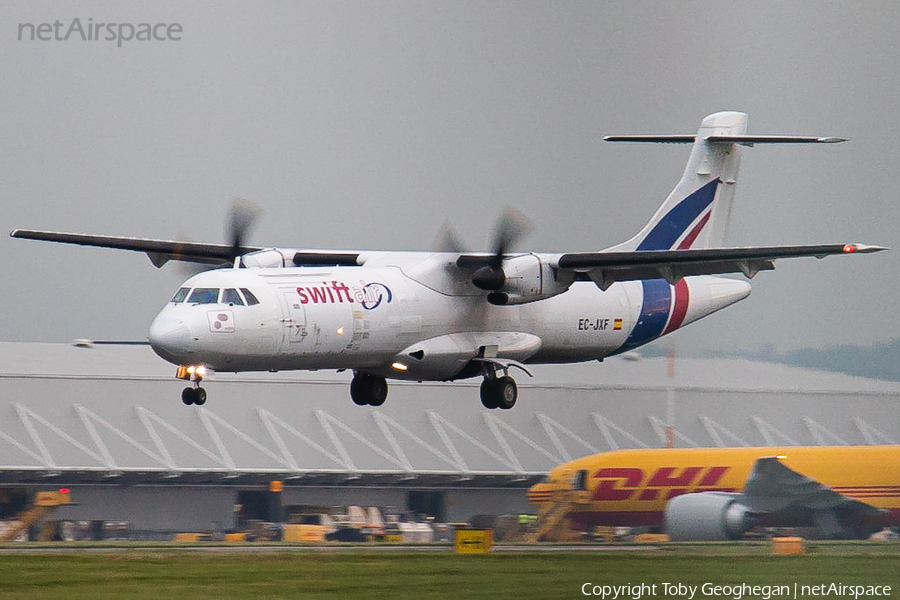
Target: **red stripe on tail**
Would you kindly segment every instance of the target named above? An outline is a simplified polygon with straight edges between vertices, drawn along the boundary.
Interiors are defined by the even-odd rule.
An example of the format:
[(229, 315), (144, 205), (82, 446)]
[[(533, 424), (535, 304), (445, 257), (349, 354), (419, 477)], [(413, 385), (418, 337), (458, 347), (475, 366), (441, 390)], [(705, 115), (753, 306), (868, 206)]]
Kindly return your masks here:
[(681, 326), (685, 318), (689, 303), (689, 289), (686, 281), (682, 279), (675, 284), (675, 295), (674, 308), (668, 324), (661, 335), (665, 335), (673, 331)]

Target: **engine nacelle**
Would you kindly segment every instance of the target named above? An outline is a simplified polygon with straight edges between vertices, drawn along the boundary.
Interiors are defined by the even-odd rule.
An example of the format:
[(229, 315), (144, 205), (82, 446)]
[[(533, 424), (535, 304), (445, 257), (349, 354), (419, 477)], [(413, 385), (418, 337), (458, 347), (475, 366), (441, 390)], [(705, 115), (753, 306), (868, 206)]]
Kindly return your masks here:
[(720, 492), (703, 492), (680, 495), (667, 502), (665, 512), (665, 530), (672, 541), (725, 541), (737, 539), (753, 526), (753, 519), (747, 507), (740, 503), (737, 495)]
[(296, 250), (286, 249), (271, 248), (245, 254), (241, 258), (241, 263), (244, 267), (251, 268), (283, 268), (289, 266), (293, 266), (292, 258)]
[(544, 263), (535, 254), (527, 254), (506, 259), (502, 265), (505, 281), (502, 287), (488, 294), (488, 300), (491, 304), (500, 305), (510, 305), (523, 304), (548, 298), (566, 292), (574, 281), (575, 276), (573, 272), (559, 271), (548, 264)]

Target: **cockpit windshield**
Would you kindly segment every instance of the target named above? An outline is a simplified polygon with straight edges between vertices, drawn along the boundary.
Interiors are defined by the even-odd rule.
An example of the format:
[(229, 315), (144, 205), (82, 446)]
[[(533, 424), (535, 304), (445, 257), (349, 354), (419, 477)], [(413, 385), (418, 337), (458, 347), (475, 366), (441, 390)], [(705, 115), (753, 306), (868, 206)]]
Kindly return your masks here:
[(227, 304), (233, 306), (253, 306), (261, 303), (256, 297), (248, 288), (227, 288), (222, 291), (220, 301), (220, 288), (194, 288), (182, 287), (176, 293), (170, 302), (177, 304), (186, 302), (190, 304), (213, 304), (218, 303)]
[(244, 303), (241, 297), (238, 293), (236, 289), (228, 288), (224, 290), (222, 297), (222, 304), (236, 305), (243, 306)]
[(188, 303), (195, 304), (213, 304), (217, 303), (219, 294), (219, 288), (195, 288), (188, 299)]
[(249, 289), (245, 288), (241, 288), (240, 290), (243, 294), (246, 300), (248, 306), (256, 305), (260, 303), (256, 297)]

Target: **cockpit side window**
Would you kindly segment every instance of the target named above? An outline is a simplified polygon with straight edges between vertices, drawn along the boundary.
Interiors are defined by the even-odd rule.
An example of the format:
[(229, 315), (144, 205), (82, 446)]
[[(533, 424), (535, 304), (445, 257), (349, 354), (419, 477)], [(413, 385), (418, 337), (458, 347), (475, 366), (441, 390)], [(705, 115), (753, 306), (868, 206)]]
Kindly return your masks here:
[(219, 294), (219, 288), (195, 288), (189, 297), (188, 302), (194, 304), (213, 304), (217, 303)]
[(180, 288), (170, 302), (177, 304), (183, 302), (187, 298), (189, 291), (190, 293), (190, 288)]
[(583, 491), (587, 490), (588, 472), (586, 469), (583, 469), (578, 471), (576, 475), (573, 479), (572, 485), (573, 489)]
[(241, 297), (238, 293), (236, 289), (230, 288), (226, 288), (222, 295), (222, 303), (232, 305), (236, 305), (243, 306), (244, 303)]
[(250, 290), (246, 288), (241, 288), (240, 290), (243, 294), (246, 301), (247, 306), (251, 306), (259, 304), (260, 302)]

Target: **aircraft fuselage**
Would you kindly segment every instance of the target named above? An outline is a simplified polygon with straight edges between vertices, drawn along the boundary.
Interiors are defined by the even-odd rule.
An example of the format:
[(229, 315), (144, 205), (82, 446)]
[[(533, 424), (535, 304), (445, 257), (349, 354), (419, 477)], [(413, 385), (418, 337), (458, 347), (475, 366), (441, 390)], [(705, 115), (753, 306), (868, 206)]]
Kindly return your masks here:
[(688, 277), (680, 290), (660, 280), (649, 289), (645, 282), (621, 282), (603, 292), (590, 282), (575, 282), (565, 294), (523, 305), (495, 306), (485, 302), (483, 293), (448, 293), (406, 275), (400, 267), (389, 266), (377, 268), (359, 267), (251, 269), (216, 270), (198, 275), (185, 282), (182, 292), (159, 313), (150, 328), (150, 343), (160, 356), (177, 365), (201, 365), (219, 371), (256, 371), (328, 369), (353, 369), (396, 379), (447, 380), (467, 375), (465, 370), (474, 357), (486, 356), (526, 363), (557, 363), (596, 360), (657, 338), (678, 318), (678, 327), (746, 297), (750, 288), (747, 282), (717, 277)]

